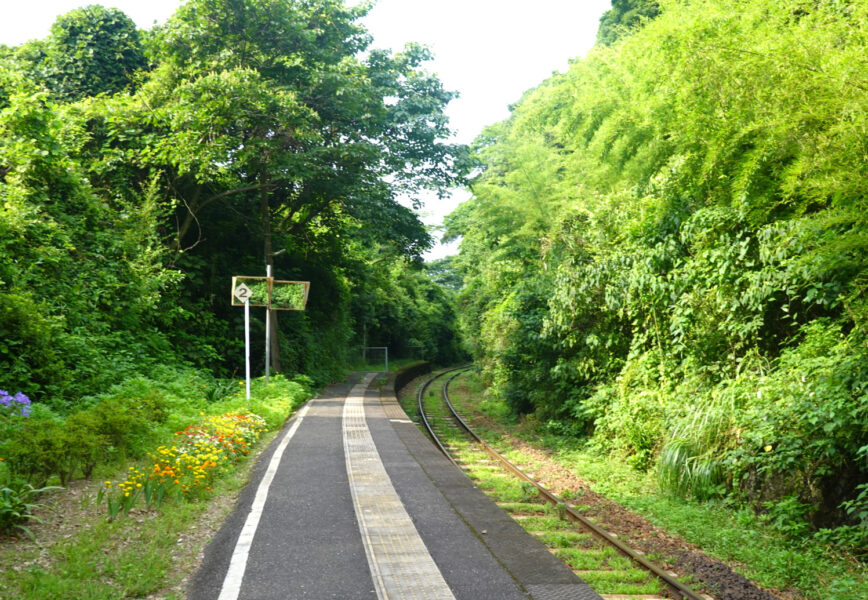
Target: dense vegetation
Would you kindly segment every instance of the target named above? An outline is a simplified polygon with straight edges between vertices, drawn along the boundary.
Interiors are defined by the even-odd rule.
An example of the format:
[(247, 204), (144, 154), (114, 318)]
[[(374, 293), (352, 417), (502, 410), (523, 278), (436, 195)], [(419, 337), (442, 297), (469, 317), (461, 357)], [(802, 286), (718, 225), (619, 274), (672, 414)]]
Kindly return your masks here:
[[(63, 411), (125, 377), (145, 373), (155, 364), (186, 364), (226, 376), (242, 367), (240, 311), (229, 307), (229, 283), (232, 275), (264, 275), (268, 263), (277, 278), (312, 281), (307, 313), (281, 314), (280, 339), (273, 352), (276, 371), (310, 374), (320, 383), (340, 373), (353, 347), (367, 342), (446, 361), (457, 351), (446, 294), (425, 273), (419, 257), (432, 240), (413, 212), (397, 200), (424, 188), (442, 191), (460, 179), (462, 149), (442, 141), (449, 135), (443, 109), (454, 95), (423, 69), (428, 51), (412, 44), (397, 54), (369, 48), (370, 38), (357, 21), (365, 12), (336, 1), (189, 1), (164, 25), (143, 33), (120, 11), (92, 5), (59, 17), (49, 37), (0, 52), (0, 388), (23, 392), (35, 401)], [(263, 334), (262, 316), (256, 312), (254, 338)], [(262, 353), (257, 343), (253, 359), (262, 367)]]
[(668, 489), (702, 500), (721, 497), (751, 503), (797, 535), (820, 529), (817, 535), (862, 546), (868, 538), (868, 208), (868, 4), (863, 0), (665, 0), (618, 3), (604, 19), (598, 47), (521, 98), (509, 119), (486, 129), (474, 145), (480, 167), (471, 185), (474, 197), (447, 217), (448, 237), (461, 238), (461, 253), (451, 261), (464, 280), (459, 312), (462, 331), (493, 393), (549, 429), (589, 438), (597, 448), (620, 454), (639, 470), (655, 469)]
[[(231, 277), (264, 275), (268, 265), (277, 279), (312, 282), (306, 311), (273, 314), (272, 366), (294, 401), (345, 372), (362, 345), (389, 346), (393, 354), (450, 362), (460, 355), (449, 289), (439, 285), (420, 260), (433, 241), (413, 211), (398, 201), (425, 189), (440, 193), (463, 179), (465, 149), (451, 144), (444, 108), (454, 96), (424, 66), (430, 54), (413, 43), (398, 53), (370, 48), (371, 39), (358, 22), (368, 8), (347, 8), (341, 0), (189, 0), (165, 24), (143, 33), (121, 11), (91, 5), (59, 17), (47, 38), (0, 50), (0, 492), (33, 495), (26, 486), (90, 475), (99, 464), (140, 458), (204, 411), (213, 415), (239, 388), (227, 379), (243, 369), (243, 311), (230, 306)], [(253, 309), (254, 375), (264, 367), (264, 309)]]
[[(2, 481), (41, 483), (90, 474), (98, 461), (138, 457), (198, 415), (232, 401), (230, 378), (242, 365), (241, 311), (229, 306), (230, 277), (261, 274), (271, 265), (277, 278), (312, 282), (307, 311), (274, 314), (273, 367), (296, 402), (343, 371), (359, 345), (380, 346), (447, 364), (461, 357), (455, 322), (494, 395), (545, 429), (618, 455), (680, 495), (750, 504), (791, 532), (864, 547), (868, 538), (868, 205), (868, 2), (859, 0), (616, 0), (601, 22), (596, 49), (521, 98), (509, 119), (487, 128), (475, 143), (474, 161), (449, 142), (444, 106), (455, 96), (424, 68), (429, 52), (414, 44), (397, 53), (376, 50), (358, 21), (366, 6), (347, 7), (341, 0), (189, 0), (166, 24), (143, 33), (120, 11), (92, 5), (59, 17), (48, 38), (0, 49), (0, 456)], [(432, 240), (411, 209), (397, 201), (425, 189), (443, 193), (475, 165), (471, 198), (447, 219), (447, 237), (462, 238), (459, 256), (431, 265), (420, 262)], [(254, 339), (262, 339), (264, 314), (254, 311)], [(264, 351), (254, 345), (255, 370), (264, 366)]]

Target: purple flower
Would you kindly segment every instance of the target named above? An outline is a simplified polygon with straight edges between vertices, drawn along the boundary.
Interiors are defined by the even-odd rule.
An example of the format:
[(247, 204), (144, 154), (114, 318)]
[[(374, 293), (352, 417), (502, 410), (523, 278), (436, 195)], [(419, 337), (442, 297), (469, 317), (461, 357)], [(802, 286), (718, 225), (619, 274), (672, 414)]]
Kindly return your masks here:
[(12, 408), (14, 402), (14, 409), (11, 414), (15, 414), (16, 409), (20, 415), (26, 417), (31, 414), (31, 401), (24, 393), (19, 391), (13, 396), (9, 394), (7, 390), (0, 390), (0, 407)]

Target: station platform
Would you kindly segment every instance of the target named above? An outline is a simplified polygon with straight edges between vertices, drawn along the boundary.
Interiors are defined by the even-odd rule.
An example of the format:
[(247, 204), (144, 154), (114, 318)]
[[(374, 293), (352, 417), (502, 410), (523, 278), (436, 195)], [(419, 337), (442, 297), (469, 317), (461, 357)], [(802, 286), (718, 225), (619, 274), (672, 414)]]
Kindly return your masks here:
[(599, 596), (490, 500), (421, 433), (396, 402), (393, 389), (380, 385), (378, 374), (368, 373), (330, 387), (298, 411), (258, 460), (250, 483), (241, 494), (236, 508), (206, 549), (204, 560), (188, 588), (188, 600), (388, 599), (393, 600), (599, 600)]

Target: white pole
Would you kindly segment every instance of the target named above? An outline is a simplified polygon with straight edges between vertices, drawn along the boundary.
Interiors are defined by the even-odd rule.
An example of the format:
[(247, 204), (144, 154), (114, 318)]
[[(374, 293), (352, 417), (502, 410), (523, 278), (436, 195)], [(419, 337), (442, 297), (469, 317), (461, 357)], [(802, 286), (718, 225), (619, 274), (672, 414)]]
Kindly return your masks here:
[(245, 332), (245, 358), (246, 380), (246, 399), (250, 401), (250, 333), (249, 298), (245, 298), (244, 308), (245, 308), (244, 318)]
[[(269, 306), (266, 309), (265, 338), (265, 373), (266, 383), (269, 383), (270, 379), (270, 339), (271, 335), (270, 328), (270, 320), (271, 310)], [(272, 272), (271, 265), (266, 265), (266, 274), (269, 281), (272, 276)], [(270, 295), (269, 297), (269, 303), (270, 301)]]

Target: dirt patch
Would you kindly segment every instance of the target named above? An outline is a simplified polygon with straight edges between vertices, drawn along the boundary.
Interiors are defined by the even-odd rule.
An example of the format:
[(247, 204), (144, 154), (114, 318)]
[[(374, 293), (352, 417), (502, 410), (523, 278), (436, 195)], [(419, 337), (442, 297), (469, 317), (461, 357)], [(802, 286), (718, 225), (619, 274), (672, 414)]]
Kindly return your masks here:
[[(0, 537), (0, 564), (5, 569), (24, 570), (35, 567), (46, 569), (51, 563), (49, 551), (56, 543), (71, 538), (79, 532), (89, 519), (97, 518), (94, 500), (98, 489), (103, 484), (93, 481), (78, 480), (70, 482), (65, 489), (47, 492), (36, 501), (41, 506), (33, 514), (39, 521), (31, 521), (25, 524), (34, 536), (34, 540), (28, 537), (11, 535)], [(15, 564), (5, 564), (8, 556), (13, 558)]]

